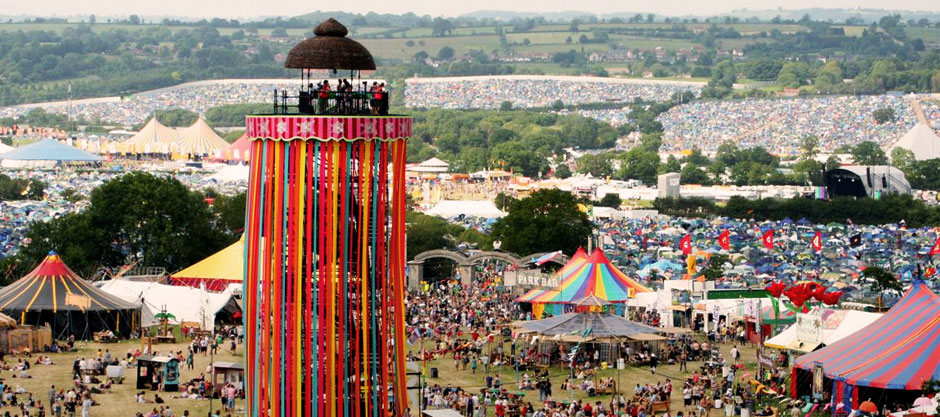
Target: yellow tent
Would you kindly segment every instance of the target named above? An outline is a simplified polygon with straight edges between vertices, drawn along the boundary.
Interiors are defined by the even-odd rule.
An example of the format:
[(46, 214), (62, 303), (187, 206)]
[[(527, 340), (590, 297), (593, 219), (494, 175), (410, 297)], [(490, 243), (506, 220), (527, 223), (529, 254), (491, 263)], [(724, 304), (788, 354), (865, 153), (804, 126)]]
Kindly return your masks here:
[(124, 142), (125, 150), (129, 153), (161, 153), (165, 154), (171, 152), (172, 148), (177, 146), (178, 135), (176, 130), (165, 126), (152, 117), (145, 126), (136, 134)]
[(229, 147), (228, 143), (218, 135), (215, 132), (206, 122), (201, 116), (192, 126), (179, 130), (180, 142), (180, 152), (184, 154), (207, 156), (218, 158), (223, 156), (222, 151)]
[(218, 291), (224, 290), (230, 284), (241, 284), (244, 277), (243, 267), (244, 263), (244, 235), (238, 241), (218, 252), (172, 275), (171, 282), (175, 285), (181, 285), (197, 287), (204, 283), (207, 290)]

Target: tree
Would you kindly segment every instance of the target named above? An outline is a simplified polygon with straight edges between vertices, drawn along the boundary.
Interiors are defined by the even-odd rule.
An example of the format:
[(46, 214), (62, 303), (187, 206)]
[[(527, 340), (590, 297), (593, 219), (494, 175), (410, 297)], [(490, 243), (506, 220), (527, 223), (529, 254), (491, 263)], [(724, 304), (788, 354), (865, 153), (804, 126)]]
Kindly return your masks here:
[(288, 35), (286, 28), (282, 27), (276, 27), (271, 31), (271, 35), (269, 36), (276, 37), (287, 37)]
[(893, 108), (880, 108), (873, 111), (872, 115), (877, 124), (882, 124), (894, 121), (896, 116)]
[(502, 111), (508, 111), (512, 110), (513, 106), (512, 102), (508, 100), (501, 102), (499, 110)]
[(545, 189), (534, 192), (529, 196), (511, 204), (508, 215), (499, 220), (493, 227), (492, 233), (495, 239), (501, 240), (503, 249), (511, 252), (527, 254), (560, 250), (571, 255), (580, 247), (586, 246), (593, 231), (593, 226), (585, 212), (580, 209), (578, 201), (570, 192), (554, 189)]
[(601, 177), (601, 178), (609, 176), (613, 174), (611, 163), (612, 155), (609, 153), (602, 153), (598, 154), (586, 154), (577, 159), (577, 172), (584, 174), (590, 174), (596, 177)]
[(821, 67), (819, 69), (816, 73), (816, 77), (814, 81), (815, 87), (828, 91), (837, 86), (841, 85), (843, 77), (841, 68), (836, 60), (831, 60)]
[(725, 264), (730, 262), (729, 256), (725, 254), (716, 254), (711, 257), (706, 267), (702, 270), (702, 274), (707, 281), (716, 281), (722, 278), (725, 272)]
[(621, 199), (619, 195), (614, 193), (606, 193), (599, 201), (595, 202), (595, 206), (615, 208), (619, 208), (621, 204)]
[(797, 88), (805, 83), (805, 79), (809, 78), (809, 68), (804, 62), (787, 62), (782, 67), (777, 77), (777, 82), (781, 85), (788, 88)]
[(693, 163), (686, 163), (682, 168), (680, 172), (680, 179), (683, 184), (696, 184), (709, 185), (709, 179), (706, 172)]
[(101, 266), (113, 267), (134, 263), (144, 266), (164, 267), (168, 270), (177, 270), (205, 258), (236, 239), (234, 230), (227, 230), (222, 223), (243, 226), (237, 219), (221, 218), (210, 209), (202, 193), (191, 191), (174, 178), (155, 176), (147, 173), (135, 172), (109, 181), (92, 191), (89, 200), (90, 204), (84, 212), (70, 214), (47, 222), (35, 224), (26, 235), (30, 243), (22, 248), (19, 256), (26, 265), (36, 264), (51, 250), (56, 250), (81, 276), (91, 276)]
[(853, 147), (850, 152), (853, 157), (854, 163), (860, 165), (886, 165), (888, 162), (886, 154), (877, 143), (872, 141), (864, 141)]
[(659, 155), (654, 151), (648, 150), (641, 147), (635, 147), (621, 156), (621, 166), (617, 173), (618, 179), (634, 179), (639, 180), (648, 185), (655, 184), (660, 163)]
[(560, 164), (555, 170), (554, 177), (561, 179), (565, 179), (570, 177), (573, 174), (567, 164)]
[(563, 101), (559, 99), (556, 99), (552, 104), (552, 108), (554, 111), (558, 111), (563, 110), (565, 106)]
[(817, 136), (813, 135), (809, 135), (804, 137), (800, 141), (800, 156), (802, 160), (815, 160), (818, 154), (819, 140)]
[(893, 274), (881, 267), (870, 265), (861, 273), (864, 277), (872, 280), (871, 285), (871, 291), (878, 294), (879, 308), (883, 305), (883, 295), (886, 290), (902, 291), (902, 284), (895, 278)]
[[(155, 111), (154, 116), (159, 121), (166, 126), (171, 127), (187, 127), (193, 124), (198, 119), (199, 115), (191, 111), (184, 109), (167, 109), (165, 110), (159, 110)], [(137, 128), (143, 127), (143, 124)]]
[(904, 172), (906, 176), (909, 171), (914, 165), (916, 161), (915, 157), (912, 151), (901, 147), (896, 147), (891, 152), (891, 161), (892, 165)]
[(494, 199), (494, 204), (499, 210), (508, 211), (511, 204), (519, 200), (509, 195), (502, 192), (499, 192)]
[(438, 51), (437, 58), (441, 60), (449, 60), (453, 58), (455, 53), (454, 49), (448, 46), (444, 46)]
[(438, 17), (433, 20), (432, 29), (432, 35), (436, 37), (442, 37), (453, 32), (454, 28), (454, 24), (448, 19)]
[(133, 14), (128, 17), (128, 23), (132, 25), (138, 25), (142, 22), (141, 21), (138, 15), (134, 14)]

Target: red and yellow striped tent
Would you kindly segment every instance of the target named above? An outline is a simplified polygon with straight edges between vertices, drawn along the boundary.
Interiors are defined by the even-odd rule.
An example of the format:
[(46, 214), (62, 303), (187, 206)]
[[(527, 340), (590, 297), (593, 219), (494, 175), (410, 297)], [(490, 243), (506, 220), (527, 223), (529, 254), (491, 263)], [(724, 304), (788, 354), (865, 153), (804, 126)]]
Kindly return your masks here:
[(73, 272), (56, 253), (50, 252), (46, 258), (31, 272), (7, 287), (0, 289), (0, 311), (16, 319), (19, 323), (41, 326), (47, 324), (52, 328), (54, 337), (60, 338), (72, 335), (81, 339), (91, 338), (94, 332), (111, 329), (115, 334), (128, 335), (139, 323), (140, 307), (128, 303), (96, 288)]

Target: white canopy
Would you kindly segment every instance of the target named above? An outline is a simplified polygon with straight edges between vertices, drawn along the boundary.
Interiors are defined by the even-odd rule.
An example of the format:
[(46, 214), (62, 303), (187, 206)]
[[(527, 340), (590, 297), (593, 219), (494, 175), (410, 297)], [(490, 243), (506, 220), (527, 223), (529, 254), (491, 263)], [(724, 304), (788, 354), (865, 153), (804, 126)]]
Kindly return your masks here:
[(180, 144), (180, 152), (185, 154), (200, 155), (208, 155), (217, 158), (221, 158), (223, 150), (228, 148), (229, 144), (217, 134), (206, 122), (201, 116), (194, 124), (186, 128), (179, 130)]
[(920, 122), (899, 139), (891, 148), (891, 150), (898, 147), (909, 150), (913, 153), (916, 160), (926, 160), (940, 158), (940, 138), (927, 124)]
[(208, 178), (223, 183), (230, 182), (247, 181), (249, 178), (249, 167), (246, 165), (227, 165)]
[(442, 160), (435, 157), (427, 160), (416, 165), (411, 166), (407, 168), (407, 171), (414, 172), (441, 173), (447, 172), (449, 169), (449, 164)]
[[(821, 309), (822, 318), (821, 341), (823, 345), (830, 345), (858, 331), (881, 317), (882, 313), (874, 313), (852, 310)], [(764, 345), (771, 348), (811, 351), (820, 344), (802, 343), (798, 338), (798, 323), (789, 327), (779, 334), (765, 341)]]
[(176, 130), (165, 126), (152, 117), (145, 126), (132, 137), (122, 143), (124, 143), (128, 152), (135, 153), (170, 153), (177, 146), (178, 134)]
[(426, 212), (426, 214), (437, 216), (444, 218), (451, 218), (462, 214), (468, 217), (491, 218), (500, 218), (506, 216), (507, 213), (498, 209), (492, 201), (448, 200), (443, 200), (434, 207)]
[(15, 148), (2, 143), (0, 143), (0, 153), (4, 153), (12, 150), (15, 149)]
[(217, 314), (226, 309), (233, 311), (239, 309), (231, 291), (228, 289), (220, 293), (209, 292), (203, 289), (184, 286), (173, 286), (150, 282), (142, 282), (118, 279), (107, 281), (101, 286), (101, 290), (136, 305), (141, 305), (141, 320), (144, 327), (154, 326), (160, 324), (159, 319), (155, 318), (155, 314), (159, 313), (164, 309), (177, 318), (170, 322), (178, 324), (183, 321), (199, 323), (201, 329), (213, 330)]

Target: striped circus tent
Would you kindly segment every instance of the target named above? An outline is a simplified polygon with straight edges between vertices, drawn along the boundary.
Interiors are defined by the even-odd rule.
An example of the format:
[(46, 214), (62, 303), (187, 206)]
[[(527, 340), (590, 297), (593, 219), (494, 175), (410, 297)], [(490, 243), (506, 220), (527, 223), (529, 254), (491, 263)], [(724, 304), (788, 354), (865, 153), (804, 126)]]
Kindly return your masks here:
[(183, 154), (203, 156), (207, 156), (215, 158), (222, 158), (222, 152), (229, 147), (229, 144), (217, 134), (206, 122), (202, 117), (199, 117), (194, 124), (186, 128), (179, 130), (179, 152)]
[(855, 333), (819, 350), (799, 357), (793, 370), (792, 385), (795, 397), (800, 380), (809, 388), (813, 377), (813, 371), (817, 365), (821, 366), (826, 380), (825, 390), (832, 393), (833, 404), (843, 402), (855, 408), (859, 406), (859, 399), (884, 397), (885, 390), (897, 390), (920, 391), (925, 380), (940, 379), (940, 296), (934, 293), (921, 281), (916, 281), (904, 296), (887, 313)]
[(541, 287), (543, 288), (535, 288), (527, 292), (514, 300), (517, 302), (540, 303), (553, 299), (558, 296), (559, 292), (549, 288)]
[(151, 118), (143, 128), (135, 135), (123, 142), (124, 146), (120, 149), (123, 153), (144, 154), (158, 153), (163, 154), (170, 154), (178, 144), (178, 133), (175, 129), (167, 127), (162, 124), (154, 118)]
[(612, 303), (621, 303), (625, 302), (638, 292), (650, 292), (650, 289), (629, 277), (609, 262), (601, 249), (595, 249), (591, 256), (570, 268), (567, 265), (560, 270), (559, 278), (558, 295), (545, 303), (570, 303), (592, 295), (602, 300)]
[[(612, 265), (601, 250), (597, 249), (589, 256), (580, 248), (569, 262), (554, 274), (560, 284), (555, 288), (536, 288), (519, 297), (514, 301), (531, 303), (534, 315), (540, 318), (546, 312), (556, 315), (580, 307), (575, 304), (587, 297), (593, 297), (603, 302), (620, 305), (615, 311), (622, 310), (622, 304), (640, 292), (650, 292), (651, 290), (634, 280)], [(604, 309), (602, 305), (588, 310)]]
[(140, 307), (125, 302), (98, 289), (75, 274), (56, 253), (50, 252), (46, 258), (31, 272), (7, 287), (0, 289), (0, 311), (16, 319), (19, 323), (38, 326), (49, 325), (55, 338), (64, 338), (72, 335), (80, 339), (91, 339), (94, 332), (110, 330), (119, 335), (128, 336), (139, 324)]
[[(535, 288), (515, 299), (516, 302), (522, 302), (537, 303), (546, 302), (557, 297), (560, 292), (551, 288), (544, 287), (540, 288)], [(582, 265), (587, 261), (588, 255), (580, 246), (576, 252), (562, 268), (555, 272), (555, 276), (563, 276), (578, 266)]]

